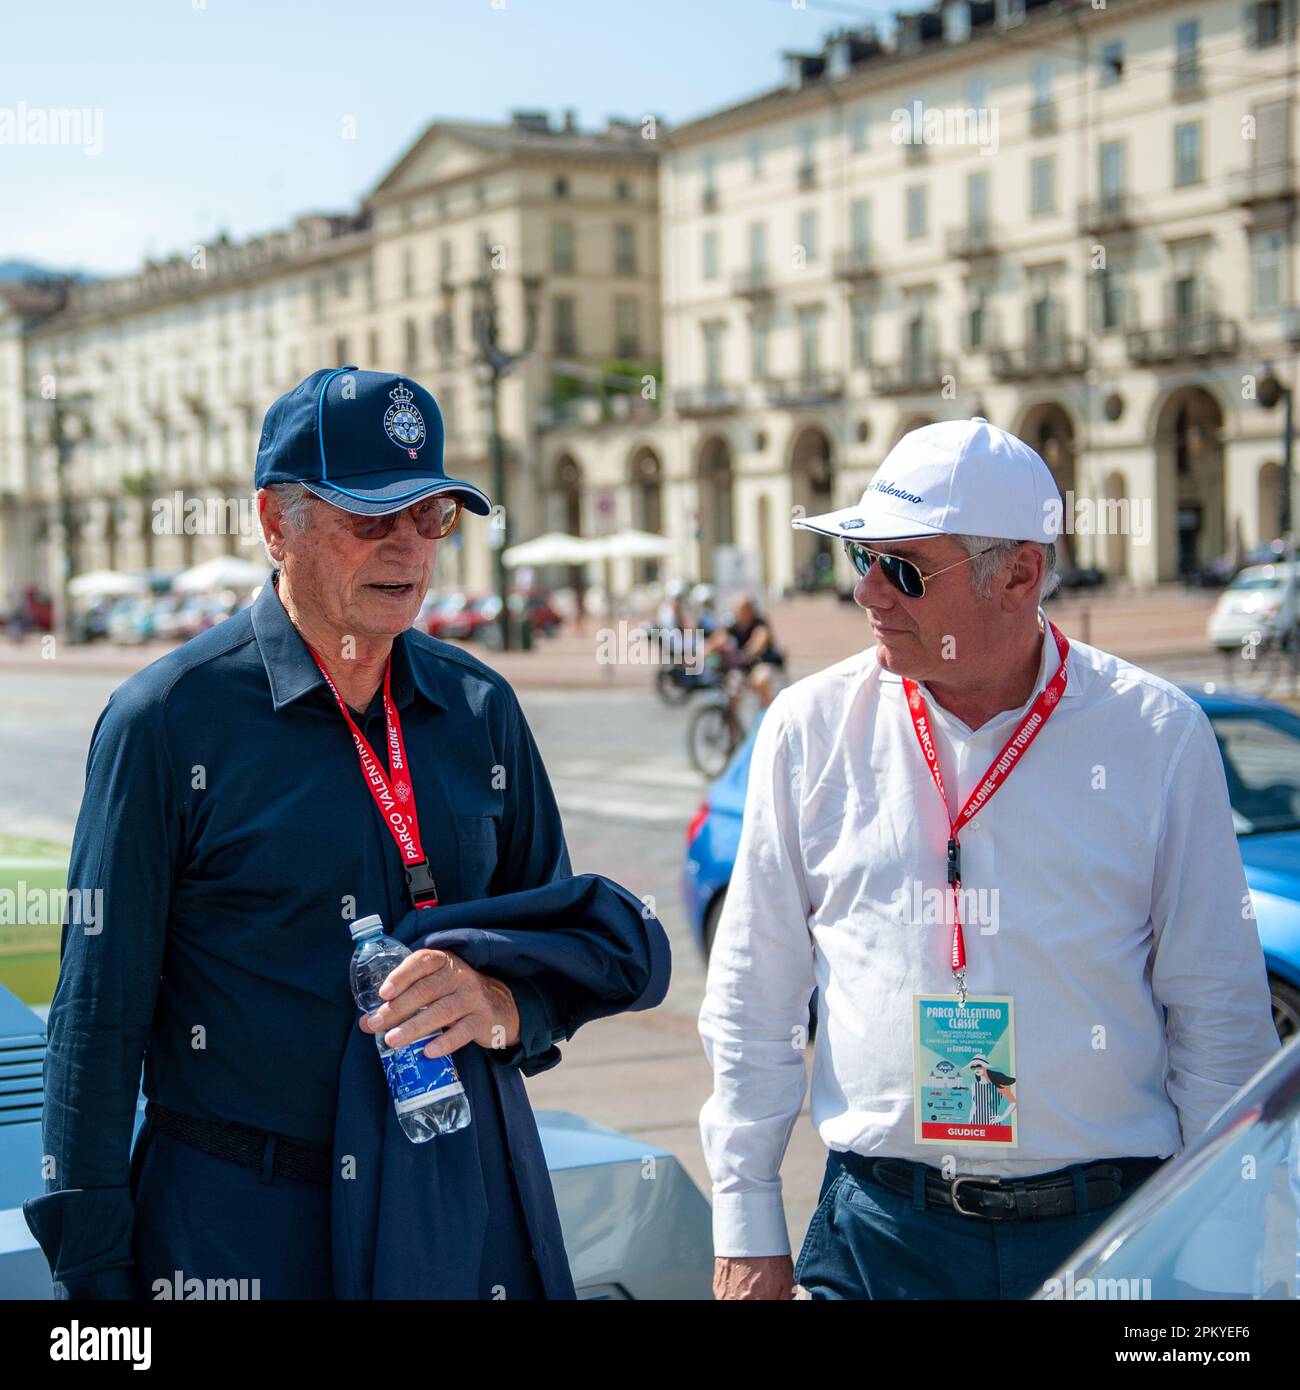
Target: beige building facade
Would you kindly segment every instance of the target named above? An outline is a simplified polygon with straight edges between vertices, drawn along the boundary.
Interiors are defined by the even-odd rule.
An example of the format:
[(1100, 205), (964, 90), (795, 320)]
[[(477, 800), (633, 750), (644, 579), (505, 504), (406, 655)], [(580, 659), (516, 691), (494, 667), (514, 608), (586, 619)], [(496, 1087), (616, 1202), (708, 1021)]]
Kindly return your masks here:
[(666, 411), (658, 423), (616, 420), (547, 432), (540, 458), (554, 516), (579, 517), (590, 530), (660, 521), (679, 548), (661, 572), (708, 580), (733, 570), (738, 549), (770, 593), (795, 586), (827, 543), (789, 526), (792, 517), (854, 502), (889, 449), (908, 428), (943, 418), (981, 414), (1027, 438), (1048, 460), (1062, 493), (1066, 564), (1142, 585), (1175, 578), (1280, 534), (1282, 409), (1264, 410), (1255, 395), (1267, 370), (1291, 386), (1300, 325), (1296, 304), (1294, 125), (1296, 46), (1293, 6), (1285, 0), (1240, 6), (1183, 0), (1110, 0), (1103, 6), (948, 0), (928, 13), (900, 16), (896, 33), (842, 32), (816, 54), (787, 55), (787, 82), (762, 96), (675, 129), (663, 149), (661, 195)]
[(272, 401), (316, 368), (348, 364), (411, 375), (434, 392), (446, 419), (448, 471), (495, 493), (489, 459), (488, 397), (476, 326), (492, 297), (500, 346), (510, 354), (524, 348), (533, 323), (532, 351), (501, 379), (499, 408), (507, 479), (504, 524), (468, 526), (439, 555), (440, 582), (490, 589), (493, 541), (532, 535), (542, 514), (536, 462), (539, 430), (573, 408), (574, 395), (659, 372), (657, 128), (616, 121), (594, 134), (536, 112), (519, 112), (505, 125), (433, 123), (352, 213), (302, 216), (288, 229), (240, 244), (223, 239), (129, 275), (86, 284), (6, 288), (0, 301), (0, 595), (32, 582), (55, 588), (61, 553), (70, 570), (176, 570), (222, 553), (261, 554), (251, 507), (252, 473), (262, 417)]

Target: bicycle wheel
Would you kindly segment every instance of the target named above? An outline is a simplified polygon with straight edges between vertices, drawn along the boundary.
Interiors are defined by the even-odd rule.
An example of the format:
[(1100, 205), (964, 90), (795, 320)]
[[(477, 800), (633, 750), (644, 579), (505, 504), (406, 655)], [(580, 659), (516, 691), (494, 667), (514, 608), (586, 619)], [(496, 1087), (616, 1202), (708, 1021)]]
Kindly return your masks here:
[(690, 690), (680, 679), (676, 678), (676, 673), (672, 668), (660, 667), (655, 673), (655, 691), (668, 706), (678, 706), (684, 703), (690, 694)]
[(737, 722), (724, 703), (711, 703), (698, 708), (692, 716), (688, 729), (688, 751), (693, 766), (704, 775), (712, 779), (722, 774), (732, 753), (738, 745), (742, 736)]

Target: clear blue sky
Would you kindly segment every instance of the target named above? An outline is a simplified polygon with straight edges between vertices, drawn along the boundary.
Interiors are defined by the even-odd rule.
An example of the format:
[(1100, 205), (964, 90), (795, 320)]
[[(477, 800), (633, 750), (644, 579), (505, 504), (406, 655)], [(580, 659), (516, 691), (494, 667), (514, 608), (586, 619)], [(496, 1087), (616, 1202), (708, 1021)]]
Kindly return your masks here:
[[(6, 110), (71, 107), (102, 109), (103, 152), (90, 156), (80, 148), (0, 143), (0, 260), (15, 257), (103, 272), (130, 270), (145, 256), (183, 250), (225, 228), (237, 239), (274, 227), (303, 210), (349, 207), (365, 194), (431, 118), (501, 119), (511, 107), (575, 108), (582, 126), (653, 112), (680, 122), (778, 83), (783, 48), (817, 48), (828, 29), (889, 14), (881, 4), (833, 0), (596, 0), (350, 0), (127, 0), (43, 0), (0, 10), (0, 133)], [(343, 119), (355, 116), (356, 140), (341, 138)]]

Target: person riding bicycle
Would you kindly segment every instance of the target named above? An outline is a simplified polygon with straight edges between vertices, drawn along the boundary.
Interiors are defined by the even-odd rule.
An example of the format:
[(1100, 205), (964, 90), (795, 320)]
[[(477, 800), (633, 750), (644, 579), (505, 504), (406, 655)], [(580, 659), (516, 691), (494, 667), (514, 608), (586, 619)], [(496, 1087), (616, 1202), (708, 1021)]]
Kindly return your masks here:
[(736, 602), (732, 624), (713, 632), (705, 646), (705, 655), (726, 653), (734, 666), (747, 671), (747, 684), (757, 693), (764, 709), (770, 705), (776, 694), (775, 672), (784, 668), (784, 656), (775, 645), (769, 621), (757, 611), (753, 599), (746, 595)]

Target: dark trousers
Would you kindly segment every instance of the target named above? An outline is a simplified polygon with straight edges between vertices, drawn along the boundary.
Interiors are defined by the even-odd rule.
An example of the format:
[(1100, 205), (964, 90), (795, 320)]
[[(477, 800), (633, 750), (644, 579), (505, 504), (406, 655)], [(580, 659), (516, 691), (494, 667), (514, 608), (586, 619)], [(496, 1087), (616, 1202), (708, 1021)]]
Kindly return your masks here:
[(216, 1285), (262, 1299), (332, 1299), (330, 1187), (272, 1175), (273, 1145), (267, 1145), (267, 1159), (261, 1172), (208, 1154), (146, 1124), (139, 1133), (132, 1159), (132, 1180), (135, 1214), (133, 1241), (138, 1297), (156, 1299), (163, 1283), (172, 1298), (185, 1296), (185, 1280), (202, 1280), (206, 1298), (218, 1296), (206, 1281), (248, 1281), (247, 1285)]
[(796, 1268), (796, 1280), (816, 1299), (1023, 1299), (1031, 1297), (1084, 1240), (1115, 1211), (1115, 1203), (1099, 1211), (1031, 1221), (992, 1221), (965, 1216), (945, 1208), (919, 1205), (914, 1197), (898, 1194), (848, 1169), (833, 1150), (829, 1156), (818, 1206), (811, 1221)]

